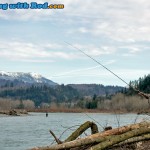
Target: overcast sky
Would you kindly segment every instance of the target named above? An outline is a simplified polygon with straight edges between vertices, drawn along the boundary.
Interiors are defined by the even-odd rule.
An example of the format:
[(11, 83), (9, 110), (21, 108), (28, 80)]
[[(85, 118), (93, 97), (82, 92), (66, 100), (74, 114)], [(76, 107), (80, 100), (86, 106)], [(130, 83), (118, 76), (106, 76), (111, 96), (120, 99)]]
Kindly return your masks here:
[[(36, 72), (60, 84), (79, 83), (92, 83), (108, 85), (118, 85), (127, 86), (122, 82), (106, 70), (94, 62), (77, 50), (65, 43), (65, 41), (82, 50), (94, 58), (113, 71), (127, 82), (137, 79), (150, 73), (150, 0), (88, 0), (84, 1), (78, 0), (61, 0), (51, 1), (39, 0), (36, 2), (41, 3), (47, 2), (50, 4), (64, 4), (65, 8), (61, 10), (33, 10), (29, 9), (25, 10), (0, 10), (0, 70), (11, 72)], [(11, 2), (7, 0), (1, 0), (1, 3)], [(17, 0), (12, 0), (11, 3), (17, 3)], [(27, 0), (28, 4), (33, 1)]]

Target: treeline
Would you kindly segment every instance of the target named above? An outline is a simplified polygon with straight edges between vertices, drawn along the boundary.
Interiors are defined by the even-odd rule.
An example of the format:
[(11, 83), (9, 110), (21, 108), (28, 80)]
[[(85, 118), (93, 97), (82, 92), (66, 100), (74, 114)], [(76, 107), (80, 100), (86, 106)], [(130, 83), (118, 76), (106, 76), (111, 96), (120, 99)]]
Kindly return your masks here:
[[(115, 93), (121, 89), (123, 87), (107, 86), (93, 84), (69, 85), (59, 85), (54, 87), (50, 87), (45, 85), (41, 86), (34, 85), (25, 87), (18, 87), (14, 86), (11, 82), (9, 84), (5, 84), (5, 86), (1, 86), (0, 91), (0, 97), (3, 98), (9, 98), (14, 99), (25, 100), (29, 99), (33, 101), (35, 104), (35, 106), (47, 105), (47, 106), (54, 102), (55, 103), (60, 105), (60, 103), (66, 103), (72, 106), (73, 105), (86, 97), (92, 97), (92, 96), (97, 94), (98, 95), (109, 96), (113, 93)], [(87, 108), (91, 109), (92, 108), (96, 108), (97, 106), (95, 102), (94, 104), (90, 102), (87, 104)]]
[(4, 99), (0, 98), (0, 112), (1, 110), (5, 110), (20, 109), (34, 109), (35, 107), (34, 102), (30, 100), (24, 100), (26, 101), (19, 100), (5, 99), (7, 98)]
[(102, 97), (96, 97), (95, 99), (90, 97), (86, 97), (80, 100), (76, 105), (78, 105), (75, 107), (79, 107), (85, 109), (97, 109), (105, 111), (117, 111), (115, 110), (126, 112), (134, 112), (132, 111), (139, 112), (143, 112), (149, 109), (150, 107), (149, 107), (147, 99), (145, 99), (141, 97), (136, 95), (137, 96), (128, 96), (124, 94), (120, 93), (117, 93), (110, 98)]
[(129, 85), (131, 86), (128, 88), (123, 88), (119, 91), (114, 94), (110, 95), (98, 96), (96, 94), (91, 97), (92, 96), (84, 97), (78, 101), (77, 106), (83, 108), (91, 109), (110, 110), (114, 110), (131, 111), (141, 111), (148, 110), (150, 107), (148, 103), (148, 100), (144, 98), (139, 96), (137, 91), (134, 91), (133, 88), (134, 88), (148, 94), (149, 92), (150, 94), (150, 75), (144, 76), (144, 77), (134, 81), (130, 81)]
[(123, 89), (122, 92), (123, 94), (130, 95), (135, 95), (138, 93), (132, 88), (134, 88), (141, 91), (142, 92), (146, 93), (150, 93), (150, 74), (146, 75), (144, 77), (140, 77), (138, 80), (130, 81), (129, 85), (131, 86), (127, 89)]
[(120, 86), (105, 86), (101, 84), (70, 84), (70, 86), (76, 89), (77, 89), (77, 90), (81, 95), (82, 96), (93, 96), (95, 94), (99, 96), (106, 96), (114, 94), (119, 91), (123, 90), (124, 88)]
[(52, 88), (48, 86), (44, 85), (45, 86), (32, 86), (28, 88), (10, 88), (3, 90), (2, 88), (0, 91), (0, 97), (3, 98), (10, 98), (14, 99), (25, 100), (29, 99), (33, 101), (34, 102), (36, 106), (40, 106), (41, 103), (50, 103), (54, 101), (57, 103), (72, 101), (75, 99), (77, 99), (79, 96), (79, 94), (76, 89), (71, 88), (73, 87), (61, 85), (54, 88)]

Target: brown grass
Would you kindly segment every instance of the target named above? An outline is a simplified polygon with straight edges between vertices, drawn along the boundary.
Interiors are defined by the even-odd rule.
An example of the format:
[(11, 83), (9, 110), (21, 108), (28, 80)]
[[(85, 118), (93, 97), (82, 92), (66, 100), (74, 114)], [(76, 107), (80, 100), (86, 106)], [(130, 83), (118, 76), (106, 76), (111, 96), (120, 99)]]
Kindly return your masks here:
[(113, 111), (115, 110), (107, 110), (93, 109), (88, 109), (74, 108), (37, 108), (35, 109), (31, 109), (27, 111), (30, 112), (43, 112), (58, 113), (118, 113), (122, 114), (123, 113), (127, 113), (127, 111), (123, 111), (117, 110)]

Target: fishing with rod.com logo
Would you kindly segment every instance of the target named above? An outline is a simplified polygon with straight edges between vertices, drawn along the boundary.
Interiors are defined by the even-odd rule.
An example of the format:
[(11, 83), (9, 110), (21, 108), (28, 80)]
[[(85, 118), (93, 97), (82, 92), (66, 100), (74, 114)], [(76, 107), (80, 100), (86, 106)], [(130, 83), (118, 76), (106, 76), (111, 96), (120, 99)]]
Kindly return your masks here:
[(23, 2), (18, 2), (16, 3), (0, 3), (0, 10), (5, 10), (12, 9), (10, 10), (15, 9), (64, 9), (64, 4), (49, 4), (48, 2), (42, 3), (33, 2), (29, 3), (25, 2), (21, 3)]

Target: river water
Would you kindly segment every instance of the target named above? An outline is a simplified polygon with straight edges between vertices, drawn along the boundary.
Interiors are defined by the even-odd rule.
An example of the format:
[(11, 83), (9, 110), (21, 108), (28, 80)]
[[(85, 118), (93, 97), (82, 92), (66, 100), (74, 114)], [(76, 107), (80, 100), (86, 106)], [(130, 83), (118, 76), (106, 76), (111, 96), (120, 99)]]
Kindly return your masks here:
[[(68, 131), (65, 132), (61, 137), (62, 141), (64, 139), (78, 127), (77, 125), (79, 125), (85, 122), (86, 121), (91, 121), (95, 120), (97, 123), (100, 130), (105, 126), (109, 126), (116, 127), (129, 124), (136, 122), (142, 121), (144, 118), (145, 120), (149, 119), (148, 117), (143, 115), (130, 114), (126, 114), (116, 115), (112, 114), (90, 113), (87, 114), (83, 113), (49, 113), (48, 117), (45, 116), (45, 113), (31, 113), (27, 116), (19, 116), (15, 117), (7, 116), (8, 117), (0, 115), (0, 150), (26, 150), (36, 146), (45, 146), (50, 145), (53, 141), (53, 139), (48, 130), (52, 130), (56, 135), (58, 137), (66, 130)], [(69, 128), (70, 127), (74, 127), (68, 130), (66, 129)], [(89, 134), (90, 130), (86, 132)]]

